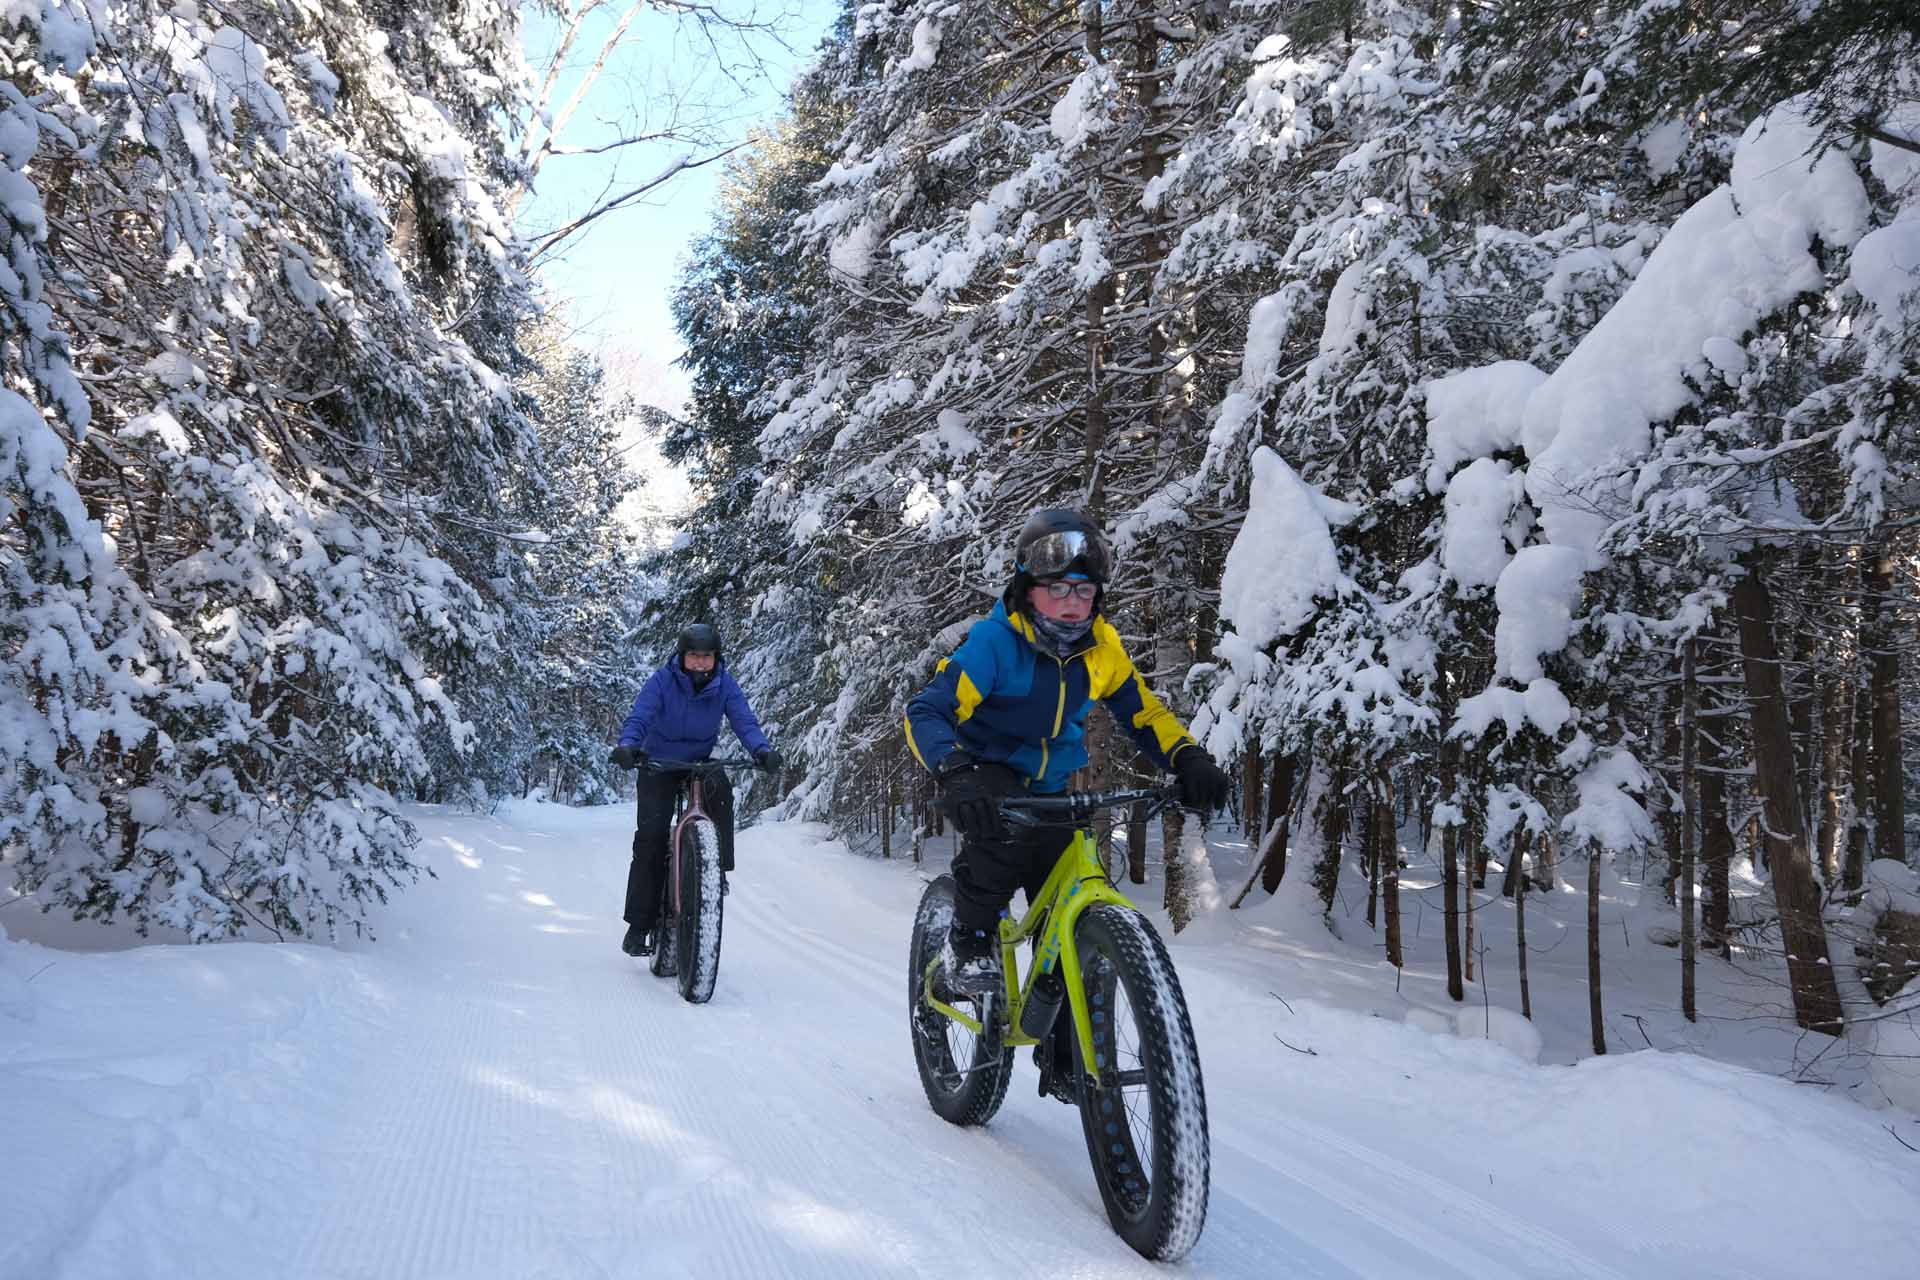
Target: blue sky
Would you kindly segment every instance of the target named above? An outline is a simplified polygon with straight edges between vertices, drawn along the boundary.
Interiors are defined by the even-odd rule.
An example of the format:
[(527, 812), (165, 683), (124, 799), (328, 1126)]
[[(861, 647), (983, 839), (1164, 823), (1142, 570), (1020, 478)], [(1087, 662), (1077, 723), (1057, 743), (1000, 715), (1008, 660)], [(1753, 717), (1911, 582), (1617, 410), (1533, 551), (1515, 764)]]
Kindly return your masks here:
[[(729, 8), (778, 21), (786, 47), (766, 36), (752, 45), (764, 65), (760, 74), (722, 75), (711, 48), (673, 17), (650, 11), (638, 16), (564, 133), (565, 143), (595, 147), (629, 132), (658, 129), (679, 100), (687, 103), (683, 116), (714, 122), (709, 132), (722, 147), (778, 114), (793, 73), (809, 58), (840, 7), (837, 0), (739, 0)], [(583, 344), (601, 352), (613, 367), (642, 383), (664, 381), (676, 408), (686, 380), (666, 367), (681, 352), (667, 300), (684, 251), (710, 225), (712, 201), (725, 165), (718, 163), (681, 173), (642, 202), (607, 215), (573, 238), (557, 261), (548, 261), (540, 272), (544, 284), (568, 305)], [(532, 197), (518, 213), (523, 233), (557, 225), (593, 206), (602, 191), (626, 191), (665, 169), (679, 153), (710, 154), (715, 147), (673, 142), (630, 146), (602, 156), (553, 156), (545, 162)], [(558, 82), (556, 106), (572, 92), (626, 5), (617, 2), (590, 18)], [(555, 20), (528, 7), (524, 12), (526, 56), (538, 85), (560, 35)], [(743, 62), (739, 48), (722, 52)]]

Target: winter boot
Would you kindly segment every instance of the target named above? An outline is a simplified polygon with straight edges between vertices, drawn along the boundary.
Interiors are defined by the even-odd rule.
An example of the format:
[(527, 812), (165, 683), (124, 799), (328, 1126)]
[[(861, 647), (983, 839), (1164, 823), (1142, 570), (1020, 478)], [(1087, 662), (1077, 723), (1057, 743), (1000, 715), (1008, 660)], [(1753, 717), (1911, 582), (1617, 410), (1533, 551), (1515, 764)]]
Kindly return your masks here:
[(953, 994), (979, 996), (1002, 993), (1004, 986), (995, 938), (985, 932), (968, 927), (956, 920), (951, 926), (941, 953), (941, 966), (936, 980)]
[(629, 956), (639, 957), (650, 955), (653, 949), (651, 931), (638, 925), (630, 925), (626, 931), (622, 944), (622, 951)]

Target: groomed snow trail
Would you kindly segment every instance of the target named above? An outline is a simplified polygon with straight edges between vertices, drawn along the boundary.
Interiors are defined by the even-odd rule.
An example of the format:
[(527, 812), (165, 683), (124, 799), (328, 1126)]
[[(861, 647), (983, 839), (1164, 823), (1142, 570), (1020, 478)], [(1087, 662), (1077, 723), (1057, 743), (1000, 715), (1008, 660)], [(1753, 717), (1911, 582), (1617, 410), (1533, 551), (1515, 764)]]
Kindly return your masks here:
[[(629, 818), (624, 810), (532, 807), (510, 821), (436, 813), (421, 816), (436, 879), (405, 893), (382, 915), (380, 942), (346, 949), (244, 945), (82, 954), (0, 943), (12, 963), (41, 970), (0, 1016), (0, 1090), (13, 1106), (1, 1170), (0, 1279), (143, 1280), (147, 1277), (571, 1278), (575, 1277), (1156, 1276), (1108, 1230), (1072, 1110), (1040, 1097), (1024, 1053), (1002, 1114), (982, 1131), (950, 1128), (925, 1107), (906, 1038), (903, 961), (920, 879), (910, 867), (853, 859), (808, 826), (743, 831), (713, 1002), (693, 1007), (618, 949)], [(1641, 1274), (1768, 1275), (1771, 1242), (1749, 1215), (1773, 1169), (1746, 1167), (1741, 1215), (1719, 1224), (1662, 1182), (1673, 1151), (1632, 1151), (1615, 1111), (1587, 1104), (1577, 1069), (1532, 1067), (1491, 1045), (1449, 1040), (1302, 1001), (1312, 1058), (1274, 1045), (1279, 1006), (1204, 948), (1175, 947), (1206, 1071), (1213, 1128), (1213, 1201), (1206, 1232), (1183, 1273), (1227, 1277), (1618, 1277)], [(1670, 1133), (1672, 1115), (1735, 1092), (1715, 1131), (1746, 1105), (1774, 1126), (1762, 1141), (1804, 1161), (1813, 1130), (1864, 1143), (1869, 1114), (1726, 1068), (1642, 1055), (1678, 1094), (1669, 1106), (1631, 1079), (1584, 1081)], [(1856, 1263), (1894, 1262), (1920, 1197), (1920, 1177), (1863, 1162), (1843, 1201), (1821, 1149), (1805, 1178), (1850, 1216), (1828, 1233)], [(1780, 1118), (1782, 1099), (1815, 1111)]]

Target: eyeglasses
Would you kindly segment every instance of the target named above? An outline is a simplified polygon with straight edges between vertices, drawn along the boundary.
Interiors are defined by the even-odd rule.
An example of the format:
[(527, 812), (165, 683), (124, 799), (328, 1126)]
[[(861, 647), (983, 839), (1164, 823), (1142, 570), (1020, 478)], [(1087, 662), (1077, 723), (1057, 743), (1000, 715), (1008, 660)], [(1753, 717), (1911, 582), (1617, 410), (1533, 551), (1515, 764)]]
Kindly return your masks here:
[(1038, 584), (1052, 600), (1063, 601), (1071, 597), (1087, 602), (1093, 601), (1099, 592), (1099, 585), (1089, 581), (1052, 581)]
[(1079, 559), (1090, 576), (1103, 579), (1110, 575), (1111, 557), (1103, 537), (1075, 530), (1049, 533), (1036, 539), (1026, 547), (1024, 563), (1020, 566), (1037, 578), (1043, 578), (1064, 573)]

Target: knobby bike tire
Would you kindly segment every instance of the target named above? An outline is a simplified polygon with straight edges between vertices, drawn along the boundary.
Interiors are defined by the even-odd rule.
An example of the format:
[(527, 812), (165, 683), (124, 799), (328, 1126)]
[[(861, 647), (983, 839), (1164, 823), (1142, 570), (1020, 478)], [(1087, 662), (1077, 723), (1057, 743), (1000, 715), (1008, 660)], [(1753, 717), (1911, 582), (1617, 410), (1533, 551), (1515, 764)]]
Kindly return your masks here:
[(1076, 940), (1092, 1025), (1097, 1070), (1104, 1074), (1107, 1086), (1098, 1088), (1087, 1070), (1076, 1073), (1084, 1136), (1101, 1195), (1114, 1230), (1135, 1250), (1153, 1261), (1176, 1261), (1192, 1249), (1204, 1226), (1209, 1190), (1209, 1142), (1204, 1087), (1188, 1011), (1170, 957), (1148, 921), (1136, 911), (1109, 903), (1089, 908), (1076, 924)]
[(940, 876), (928, 885), (917, 908), (911, 939), (908, 972), (909, 1029), (916, 1064), (929, 1105), (942, 1118), (960, 1127), (986, 1124), (1004, 1101), (1012, 1074), (1013, 1050), (1007, 1046), (992, 1001), (961, 996), (949, 1001), (984, 1023), (984, 1033), (977, 1036), (924, 1002), (925, 968), (938, 957), (953, 916), (954, 884), (951, 876)]
[(713, 821), (696, 817), (684, 825), (678, 851), (681, 869), (681, 911), (676, 926), (677, 977), (680, 994), (688, 1003), (704, 1003), (711, 999), (717, 978), (721, 944), (724, 899), (718, 833)]

